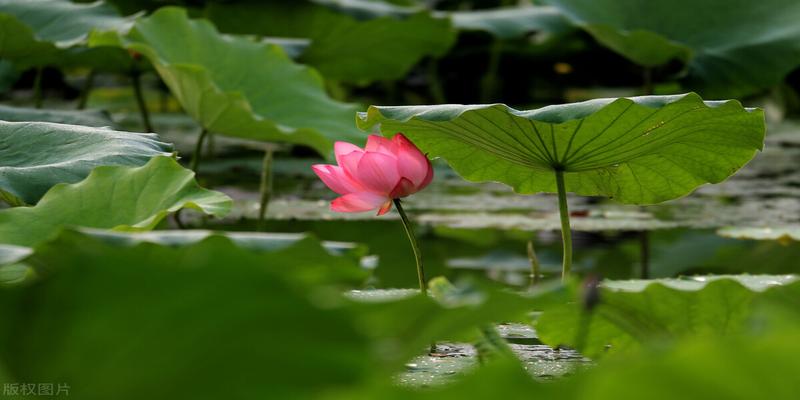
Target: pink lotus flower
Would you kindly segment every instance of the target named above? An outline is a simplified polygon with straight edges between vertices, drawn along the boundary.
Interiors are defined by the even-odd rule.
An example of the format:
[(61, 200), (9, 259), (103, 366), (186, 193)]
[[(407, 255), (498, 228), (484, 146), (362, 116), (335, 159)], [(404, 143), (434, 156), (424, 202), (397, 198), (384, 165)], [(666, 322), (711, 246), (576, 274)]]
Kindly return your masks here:
[(331, 210), (338, 212), (362, 212), (378, 209), (377, 215), (382, 215), (390, 211), (394, 199), (405, 197), (421, 190), (429, 184), (433, 177), (432, 165), (425, 155), (410, 141), (403, 135), (398, 133), (391, 140), (375, 135), (369, 135), (365, 149), (346, 142), (336, 142), (334, 148), (337, 165), (318, 164), (311, 166), (313, 170), (328, 187), (335, 192), (342, 195), (331, 202)]

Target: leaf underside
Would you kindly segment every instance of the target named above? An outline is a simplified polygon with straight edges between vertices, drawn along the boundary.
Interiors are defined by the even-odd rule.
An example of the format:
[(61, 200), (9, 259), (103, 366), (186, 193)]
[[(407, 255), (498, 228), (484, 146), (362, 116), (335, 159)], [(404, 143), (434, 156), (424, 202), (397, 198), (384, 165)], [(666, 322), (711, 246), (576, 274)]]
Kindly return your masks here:
[(705, 102), (695, 93), (685, 95), (603, 99), (547, 107), (529, 111), (517, 111), (503, 104), (388, 107), (372, 106), (358, 117), (359, 127), (366, 130), (377, 126), (385, 136), (401, 131), (429, 155), (443, 157), (462, 176), (471, 181), (497, 181), (507, 184), (522, 194), (556, 191), (554, 170), (564, 171), (567, 190), (581, 195), (610, 197), (622, 203), (653, 204), (687, 195), (702, 184), (721, 182), (743, 166), (762, 148), (765, 130), (763, 112), (757, 109), (745, 109), (737, 101)]

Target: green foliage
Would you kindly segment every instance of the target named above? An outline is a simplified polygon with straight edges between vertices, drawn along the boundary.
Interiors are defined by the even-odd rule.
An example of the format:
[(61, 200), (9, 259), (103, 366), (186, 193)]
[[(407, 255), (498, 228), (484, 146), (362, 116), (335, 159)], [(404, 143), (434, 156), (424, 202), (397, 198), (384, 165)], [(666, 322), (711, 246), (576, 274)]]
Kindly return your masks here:
[[(70, 58), (64, 58), (66, 49), (86, 45), (90, 35), (102, 32), (113, 32), (122, 33), (128, 30), (134, 19), (121, 17), (113, 7), (101, 1), (88, 4), (79, 4), (63, 0), (1, 0), (0, 7), (0, 41), (4, 44), (0, 48), (0, 57), (11, 59), (20, 67), (50, 64), (61, 64)], [(116, 53), (115, 49), (103, 49), (112, 53)]]
[(206, 10), (209, 17), (224, 32), (311, 39), (310, 46), (302, 54), (299, 60), (318, 69), (326, 78), (354, 82), (363, 82), (400, 79), (425, 56), (442, 56), (451, 46), (455, 39), (455, 33), (448, 19), (435, 17), (425, 12), (411, 13), (402, 15), (382, 13), (361, 19), (333, 11), (325, 7), (297, 2), (263, 2), (261, 3), (223, 4), (211, 3)]
[(215, 216), (221, 216), (228, 212), (232, 201), (222, 193), (202, 189), (194, 181), (192, 172), (183, 168), (170, 158), (158, 156), (153, 158), (142, 167), (103, 166), (95, 168), (83, 181), (73, 184), (59, 184), (50, 189), (34, 207), (19, 207), (0, 211), (0, 243), (30, 246), (52, 238), (63, 226), (77, 226), (123, 230), (143, 230), (152, 229), (169, 213), (184, 208), (190, 208)]
[[(171, 145), (159, 141), (157, 135), (114, 131), (110, 129), (42, 122), (0, 122), (0, 147), (4, 148), (0, 156), (0, 194), (11, 204), (35, 204), (50, 188), (59, 183), (75, 183), (84, 179), (94, 167), (105, 165), (142, 166), (153, 157), (170, 155)], [(26, 118), (78, 120), (76, 122), (94, 122), (78, 112), (24, 111), (16, 117)], [(0, 107), (0, 113), (10, 111)], [(96, 118), (95, 114), (89, 114), (89, 118)]]
[(563, 345), (575, 347), (584, 354), (596, 358), (607, 353), (630, 352), (655, 343), (670, 343), (686, 337), (719, 337), (739, 334), (745, 331), (752, 316), (750, 305), (760, 292), (770, 287), (783, 285), (798, 286), (795, 277), (765, 276), (730, 276), (696, 281), (666, 280), (604, 283), (599, 295), (600, 304), (590, 311), (585, 310), (580, 303), (566, 304), (546, 310), (538, 319), (536, 325), (538, 335), (543, 342), (552, 345)]
[(571, 0), (548, 0), (549, 4), (557, 6), (567, 16), (590, 33), (602, 44), (643, 66), (659, 66), (674, 58), (687, 62), (688, 72), (685, 83), (710, 97), (737, 97), (752, 94), (779, 83), (788, 73), (800, 64), (800, 28), (796, 22), (800, 4), (792, 0), (773, 0), (756, 2), (745, 0), (718, 0), (697, 2), (693, 0), (640, 2), (636, 0), (607, 0), (593, 1)]
[(321, 77), (313, 70), (292, 62), (278, 45), (255, 42), (249, 39), (220, 34), (209, 21), (189, 19), (184, 9), (167, 7), (161, 9), (149, 17), (139, 19), (125, 41), (126, 47), (144, 54), (150, 60), (161, 77), (187, 113), (197, 120), (203, 127), (216, 133), (248, 139), (303, 144), (313, 148), (322, 154), (327, 154), (336, 139), (355, 141), (360, 137), (352, 124), (353, 106), (332, 100), (325, 93)]
[(362, 130), (379, 126), (384, 136), (402, 132), (424, 151), (433, 156), (442, 156), (462, 176), (471, 181), (499, 181), (511, 186), (519, 193), (556, 192), (555, 171), (565, 171), (566, 189), (581, 195), (608, 196), (622, 203), (651, 204), (682, 197), (704, 183), (717, 183), (723, 181), (746, 163), (762, 148), (765, 130), (763, 112), (756, 109), (745, 109), (737, 101), (705, 102), (695, 94), (604, 99), (546, 107), (529, 111), (518, 111), (504, 105), (450, 105), (393, 107), (371, 106), (366, 113), (361, 113), (357, 122)]

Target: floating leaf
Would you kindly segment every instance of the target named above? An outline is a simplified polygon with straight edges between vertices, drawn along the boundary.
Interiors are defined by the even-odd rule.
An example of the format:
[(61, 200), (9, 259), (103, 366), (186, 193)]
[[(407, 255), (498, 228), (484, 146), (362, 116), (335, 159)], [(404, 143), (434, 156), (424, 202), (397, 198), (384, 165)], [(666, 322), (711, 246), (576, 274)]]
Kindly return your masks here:
[(797, 278), (793, 276), (738, 276), (706, 277), (686, 280), (673, 280), (603, 282), (599, 297), (599, 304), (590, 314), (577, 304), (568, 304), (546, 310), (537, 321), (536, 330), (541, 340), (546, 344), (572, 346), (588, 356), (600, 356), (609, 351), (623, 352), (639, 347), (643, 344), (661, 341), (673, 341), (684, 336), (702, 336), (717, 337), (741, 332), (751, 316), (750, 303), (762, 292), (773, 287), (797, 285)]
[[(12, 204), (34, 204), (53, 186), (59, 183), (73, 183), (83, 180), (95, 166), (107, 165), (140, 166), (155, 156), (171, 154), (171, 146), (158, 140), (158, 135), (115, 131), (110, 129), (42, 122), (8, 122), (0, 121), (0, 146), (3, 150), (0, 156), (0, 194)], [(73, 115), (67, 112), (44, 112), (40, 114), (30, 112), (27, 116), (36, 116), (55, 119), (64, 118), (81, 119), (81, 115)], [(0, 112), (8, 111), (0, 108)]]
[(747, 163), (763, 145), (765, 129), (763, 111), (756, 109), (745, 109), (736, 101), (705, 101), (692, 93), (684, 95), (602, 99), (547, 107), (529, 111), (518, 111), (504, 105), (373, 106), (365, 113), (360, 113), (357, 122), (360, 128), (369, 129), (378, 125), (384, 136), (402, 132), (424, 151), (445, 158), (459, 174), (470, 181), (499, 181), (512, 186), (518, 193), (556, 192), (555, 171), (563, 171), (567, 190), (582, 195), (609, 196), (622, 203), (653, 204), (684, 196), (702, 184), (721, 182)]
[[(222, 31), (226, 32), (312, 39), (311, 43), (299, 60), (318, 69), (326, 78), (354, 82), (367, 82), (377, 80), (392, 80), (401, 78), (425, 56), (442, 56), (455, 42), (455, 33), (446, 17), (435, 17), (426, 12), (392, 13), (382, 8), (353, 16), (338, 13), (322, 6), (293, 2), (280, 4), (274, 3), (222, 4), (212, 3), (208, 8), (208, 15)], [(382, 3), (370, 3), (371, 7)]]
[(691, 87), (701, 89), (704, 95), (715, 97), (741, 97), (772, 86), (782, 81), (785, 75), (800, 65), (800, 26), (796, 22), (800, 4), (793, 0), (777, 0), (761, 2), (716, 0), (699, 2), (690, 0), (670, 1), (649, 1), (646, 5), (636, 0), (603, 0), (590, 2), (579, 0), (548, 0), (549, 4), (555, 5), (567, 16), (590, 33), (602, 44), (643, 66), (661, 65), (674, 58), (686, 61), (688, 69), (687, 82)]
[(19, 207), (0, 211), (0, 243), (30, 246), (49, 239), (64, 226), (77, 226), (123, 230), (150, 230), (169, 213), (184, 208), (192, 208), (210, 215), (221, 216), (228, 212), (232, 201), (224, 194), (200, 188), (194, 181), (192, 172), (183, 168), (174, 159), (159, 156), (153, 158), (142, 167), (103, 166), (93, 169), (86, 179), (76, 184), (59, 184), (50, 189), (34, 207)]
[(249, 139), (303, 144), (312, 147), (322, 154), (328, 154), (335, 139), (357, 141), (361, 136), (352, 124), (353, 106), (332, 100), (325, 93), (322, 79), (315, 71), (292, 62), (278, 45), (255, 42), (246, 38), (220, 34), (212, 24), (205, 20), (190, 20), (183, 8), (165, 7), (146, 18), (139, 19), (126, 39), (126, 46), (147, 56), (186, 112), (208, 130), (226, 135)]

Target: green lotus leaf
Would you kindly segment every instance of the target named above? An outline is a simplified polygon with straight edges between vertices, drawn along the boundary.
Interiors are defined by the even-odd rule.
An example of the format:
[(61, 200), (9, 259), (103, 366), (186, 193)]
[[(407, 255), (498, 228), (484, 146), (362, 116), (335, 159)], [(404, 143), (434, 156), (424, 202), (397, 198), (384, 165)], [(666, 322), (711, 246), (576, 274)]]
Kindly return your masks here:
[(591, 34), (602, 44), (643, 66), (658, 66), (674, 58), (686, 61), (688, 70), (685, 82), (691, 87), (701, 91), (705, 96), (720, 97), (741, 97), (775, 85), (800, 64), (800, 26), (796, 23), (800, 10), (800, 3), (793, 0), (773, 0), (756, 2), (744, 0), (728, 1), (724, 0), (698, 1), (687, 0), (673, 1), (604, 0), (596, 1), (572, 0), (548, 0), (547, 2), (557, 7), (568, 17)]
[[(59, 183), (75, 183), (84, 179), (94, 167), (105, 165), (138, 166), (145, 165), (152, 157), (170, 155), (172, 146), (159, 141), (158, 135), (115, 131), (111, 129), (43, 122), (10, 122), (0, 121), (0, 148), (4, 149), (0, 155), (0, 195), (12, 204), (35, 204), (50, 188)], [(82, 120), (84, 116), (76, 112), (43, 112), (39, 113), (30, 112), (22, 116)], [(0, 108), (0, 113), (8, 110)]]
[(800, 285), (795, 276), (773, 275), (738, 276), (731, 275), (716, 277), (697, 277), (687, 280), (672, 279), (645, 281), (602, 282), (599, 293), (599, 303), (590, 314), (578, 303), (562, 305), (545, 310), (536, 322), (536, 329), (540, 339), (547, 344), (573, 346), (591, 358), (610, 352), (625, 352), (640, 348), (643, 344), (661, 341), (671, 341), (688, 336), (701, 336), (716, 337), (740, 333), (745, 329), (751, 316), (750, 305), (756, 298), (773, 290)]
[(158, 73), (187, 113), (207, 129), (220, 134), (255, 140), (282, 142), (307, 145), (324, 155), (330, 152), (334, 140), (359, 141), (362, 136), (353, 126), (352, 118), (355, 108), (351, 105), (333, 101), (324, 91), (322, 79), (314, 70), (294, 63), (278, 45), (259, 43), (246, 38), (220, 34), (212, 24), (205, 20), (190, 20), (183, 8), (165, 7), (146, 18), (139, 19), (124, 41), (127, 48), (140, 52), (150, 59)]
[(337, 12), (323, 6), (296, 2), (275, 3), (223, 4), (212, 3), (207, 9), (207, 14), (223, 32), (312, 39), (311, 44), (302, 54), (299, 61), (313, 66), (329, 79), (357, 82), (367, 82), (377, 80), (395, 80), (403, 77), (425, 56), (442, 56), (453, 44), (456, 36), (449, 20), (443, 17), (436, 17), (423, 11), (405, 14), (383, 13), (353, 16)]
[(357, 124), (364, 130), (378, 126), (385, 136), (401, 131), (423, 150), (433, 156), (442, 156), (463, 177), (472, 181), (498, 181), (507, 184), (519, 193), (556, 192), (555, 171), (563, 172), (567, 190), (582, 195), (610, 197), (622, 203), (652, 204), (684, 196), (702, 184), (721, 182), (747, 163), (763, 146), (765, 127), (763, 112), (758, 109), (745, 109), (736, 101), (704, 101), (695, 93), (685, 95), (603, 99), (547, 107), (529, 111), (518, 111), (502, 104), (484, 105), (449, 105), (389, 107), (371, 106), (367, 112), (359, 114)]
[(514, 7), (484, 10), (464, 11), (459, 11), (448, 13), (454, 25), (458, 30), (473, 30), (487, 32), (500, 39), (511, 39), (523, 37), (533, 32), (545, 32), (553, 34), (563, 33), (574, 29), (572, 23), (564, 17), (557, 8), (546, 6), (532, 6), (528, 7)]
[[(70, 59), (75, 63), (75, 57), (64, 57), (64, 50), (78, 46), (86, 45), (91, 35), (100, 32), (110, 32), (125, 33), (132, 25), (134, 17), (121, 17), (113, 7), (101, 1), (88, 4), (82, 4), (64, 0), (0, 0), (0, 57), (13, 60), (21, 67), (36, 65), (60, 64)], [(118, 49), (99, 49), (94, 52), (106, 51), (117, 53)], [(85, 62), (90, 61), (91, 57), (84, 57)]]
[[(223, 237), (212, 237), (187, 247), (171, 248), (146, 243), (127, 249), (73, 233), (67, 237), (37, 247), (38, 260), (49, 272), (28, 284), (0, 290), (0, 361), (11, 376), (20, 381), (40, 382), (55, 377), (70, 383), (70, 397), (90, 399), (136, 399), (154, 392), (153, 399), (196, 398), (200, 399), (223, 398), (239, 392), (235, 397), (316, 398), (322, 392), (365, 381), (374, 369), (375, 356), (351, 313), (324, 299), (336, 300), (337, 291), (314, 298), (311, 290), (299, 290), (294, 277), (313, 267), (292, 257), (313, 244), (303, 243), (291, 253), (283, 251), (257, 253), (245, 250)], [(327, 271), (334, 272), (338, 265), (331, 265)], [(350, 260), (348, 268), (359, 268)], [(310, 383), (309, 374), (316, 376)]]
[(42, 122), (50, 122), (62, 124), (79, 125), (94, 127), (110, 127), (115, 125), (106, 111), (94, 110), (63, 110), (43, 109), (15, 107), (0, 105), (0, 120), (12, 122), (29, 122), (33, 121)]
[(50, 189), (35, 206), (0, 210), (0, 243), (30, 246), (49, 239), (63, 227), (70, 226), (123, 230), (150, 230), (169, 213), (184, 208), (192, 208), (210, 215), (222, 216), (231, 209), (231, 201), (225, 194), (200, 188), (194, 180), (192, 172), (182, 167), (172, 158), (160, 156), (152, 159), (142, 167), (104, 166), (95, 168), (83, 181), (73, 184), (59, 184)]

